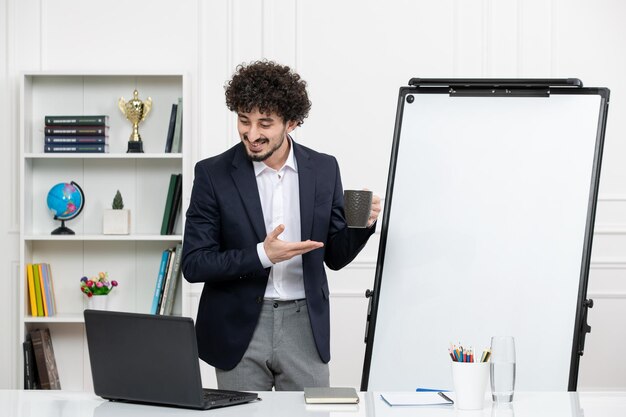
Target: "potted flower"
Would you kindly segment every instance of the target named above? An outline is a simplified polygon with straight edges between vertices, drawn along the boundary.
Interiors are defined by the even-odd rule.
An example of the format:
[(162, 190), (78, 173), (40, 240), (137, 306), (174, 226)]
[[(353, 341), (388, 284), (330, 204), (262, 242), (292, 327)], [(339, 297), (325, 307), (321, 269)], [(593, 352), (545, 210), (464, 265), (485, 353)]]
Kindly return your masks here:
[(118, 189), (112, 202), (112, 209), (104, 209), (103, 224), (103, 234), (108, 235), (110, 234), (115, 235), (120, 235), (129, 234), (130, 230), (130, 212), (128, 209), (124, 209), (123, 197)]
[(109, 293), (120, 284), (115, 280), (109, 281), (107, 272), (99, 272), (97, 278), (90, 278), (83, 276), (80, 281), (80, 286), (81, 292), (88, 296), (89, 308), (106, 310), (107, 302)]

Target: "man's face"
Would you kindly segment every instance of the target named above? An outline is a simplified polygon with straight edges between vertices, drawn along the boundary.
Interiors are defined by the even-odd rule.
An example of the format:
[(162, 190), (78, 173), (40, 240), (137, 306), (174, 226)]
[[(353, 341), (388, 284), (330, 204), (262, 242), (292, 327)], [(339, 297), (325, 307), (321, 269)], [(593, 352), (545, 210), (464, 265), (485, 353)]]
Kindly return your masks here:
[(280, 161), (284, 162), (283, 157), (286, 159), (289, 148), (288, 141), (285, 140), (287, 136), (296, 126), (296, 122), (284, 122), (282, 118), (274, 113), (261, 114), (257, 108), (250, 112), (238, 112), (238, 121), (237, 126), (240, 137), (246, 149), (247, 154), (250, 159), (254, 161), (265, 161), (267, 165), (272, 166), (273, 162)]

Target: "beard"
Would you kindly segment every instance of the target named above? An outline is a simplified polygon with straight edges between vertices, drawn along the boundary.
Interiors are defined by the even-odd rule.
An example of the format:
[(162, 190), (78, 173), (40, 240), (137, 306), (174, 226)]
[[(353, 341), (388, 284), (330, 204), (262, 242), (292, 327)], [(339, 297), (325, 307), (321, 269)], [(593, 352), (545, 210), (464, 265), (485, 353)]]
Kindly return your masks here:
[[(246, 147), (247, 152), (245, 153), (250, 161), (261, 162), (266, 160), (274, 154), (283, 144), (285, 139), (284, 133), (281, 140), (274, 146), (266, 152), (262, 154), (250, 153), (250, 150)], [(264, 138), (257, 139), (254, 141), (250, 141), (248, 137), (244, 135), (244, 139), (249, 142), (255, 142), (258, 140), (268, 140)]]

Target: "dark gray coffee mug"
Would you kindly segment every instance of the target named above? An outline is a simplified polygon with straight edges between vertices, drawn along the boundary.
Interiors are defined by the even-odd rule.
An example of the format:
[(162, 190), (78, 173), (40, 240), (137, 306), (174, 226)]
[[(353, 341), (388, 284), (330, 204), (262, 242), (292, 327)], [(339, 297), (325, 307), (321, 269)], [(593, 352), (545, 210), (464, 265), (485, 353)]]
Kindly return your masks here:
[(366, 228), (370, 214), (373, 195), (373, 191), (357, 190), (344, 190), (344, 208), (348, 227), (357, 228)]

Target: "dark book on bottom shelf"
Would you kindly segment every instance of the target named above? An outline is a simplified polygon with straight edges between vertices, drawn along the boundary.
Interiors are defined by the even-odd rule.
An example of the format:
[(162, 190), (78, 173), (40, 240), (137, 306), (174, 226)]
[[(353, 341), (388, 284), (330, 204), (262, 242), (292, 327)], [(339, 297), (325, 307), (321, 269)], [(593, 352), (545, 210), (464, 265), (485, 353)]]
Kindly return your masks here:
[(59, 377), (50, 332), (48, 328), (42, 329), (34, 329), (30, 331), (37, 371), (38, 378), (41, 389), (61, 389), (61, 386)]
[(24, 389), (28, 390), (37, 389), (39, 388), (39, 385), (37, 375), (37, 370), (34, 353), (33, 346), (30, 334), (26, 334), (26, 339), (23, 343), (24, 367)]

